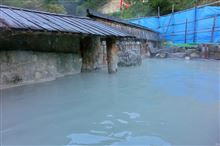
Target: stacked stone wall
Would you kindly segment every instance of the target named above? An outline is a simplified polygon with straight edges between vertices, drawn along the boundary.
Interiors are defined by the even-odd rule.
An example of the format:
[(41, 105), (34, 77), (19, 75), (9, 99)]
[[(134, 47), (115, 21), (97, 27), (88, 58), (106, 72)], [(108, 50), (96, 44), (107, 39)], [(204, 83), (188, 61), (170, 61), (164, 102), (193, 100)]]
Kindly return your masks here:
[(76, 74), (81, 72), (81, 68), (82, 60), (79, 54), (67, 53), (58, 53), (27, 51), (0, 51), (0, 73), (1, 71), (0, 78), (0, 88), (5, 88), (18, 85), (31, 83), (40, 82), (48, 80), (52, 80), (65, 75), (69, 75)]

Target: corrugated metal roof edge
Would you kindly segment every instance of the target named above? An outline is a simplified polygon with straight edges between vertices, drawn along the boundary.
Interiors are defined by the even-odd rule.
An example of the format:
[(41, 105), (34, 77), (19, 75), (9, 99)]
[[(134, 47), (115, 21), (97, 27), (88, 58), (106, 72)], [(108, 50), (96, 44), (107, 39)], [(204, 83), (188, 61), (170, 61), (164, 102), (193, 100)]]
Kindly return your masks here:
[(38, 13), (43, 14), (52, 15), (65, 17), (69, 17), (83, 19), (90, 19), (92, 18), (81, 16), (77, 16), (64, 14), (56, 13), (54, 13), (42, 11), (29, 9), (17, 7), (12, 6), (0, 5), (0, 8), (5, 8), (19, 10), (30, 12)]
[[(113, 38), (124, 39), (122, 38), (127, 39), (132, 39), (136, 37), (132, 36), (129, 36), (131, 37), (125, 36), (126, 37), (121, 36), (117, 36), (113, 35), (103, 36), (95, 34), (91, 34), (79, 33), (63, 32), (53, 31), (37, 30), (30, 30), (32, 34), (33, 33), (39, 34), (43, 33), (41, 34), (46, 33), (51, 34), (64, 35), (62, 34), (69, 35), (79, 35), (83, 37), (92, 36), (96, 36), (102, 38)], [(15, 29), (16, 28), (10, 29), (6, 29), (8, 30), (0, 28), (0, 33), (6, 33), (10, 31), (11, 33), (12, 31), (14, 36), (16, 33), (20, 34), (24, 33), (22, 34), (27, 34), (30, 33), (26, 30), (28, 29), (22, 29), (24, 28), (18, 29), (17, 28)]]
[(97, 18), (105, 19), (106, 20), (115, 22), (119, 23), (133, 27), (134, 27), (145, 30), (150, 31), (156, 33), (160, 34), (159, 33), (149, 28), (139, 25), (132, 23), (130, 23), (122, 19), (117, 18), (103, 14), (93, 11), (95, 10), (87, 9), (87, 17), (94, 18), (94, 17)]
[[(92, 21), (96, 21), (95, 20), (88, 17), (76, 16), (63, 14), (53, 13), (43, 11), (35, 10), (28, 9), (16, 7), (3, 5), (0, 5), (0, 8), (12, 9), (17, 10), (29, 12), (42, 14), (55, 16), (66, 17), (74, 18), (79, 19), (84, 19)], [(135, 38), (135, 36), (132, 36), (124, 32), (123, 32), (116, 30), (119, 32), (123, 34), (123, 35), (119, 36), (113, 35), (109, 35), (105, 37), (124, 37)], [(80, 34), (82, 35), (83, 33), (77, 33), (67, 32), (63, 32), (65, 33)], [(35, 31), (44, 32), (46, 31), (34, 30), (31, 29), (31, 31)], [(88, 34), (83, 34), (85, 35), (90, 35), (99, 36), (101, 35)], [(13, 30), (24, 30), (22, 29), (14, 29), (13, 27)], [(116, 29), (114, 28), (113, 28), (109, 26), (107, 26), (113, 29)], [(49, 31), (47, 32), (51, 32), (53, 31)], [(96, 22), (99, 23), (101, 22)], [(107, 24), (102, 24), (105, 25)]]
[[(123, 36), (109, 35), (105, 36), (96, 34), (83, 33), (79, 33), (75, 32), (75, 33), (64, 31), (60, 32), (61, 31), (50, 31), (40, 30), (28, 29), (30, 33), (31, 30), (31, 33), (46, 33), (59, 34), (74, 35), (79, 35), (83, 37), (84, 36), (95, 36), (103, 38), (137, 38), (134, 36)], [(21, 32), (27, 32), (27, 29), (21, 28), (22, 29), (16, 28), (8, 29), (4, 29), (0, 27), (0, 32), (9, 32), (9, 31), (13, 32), (14, 31), (23, 33)]]

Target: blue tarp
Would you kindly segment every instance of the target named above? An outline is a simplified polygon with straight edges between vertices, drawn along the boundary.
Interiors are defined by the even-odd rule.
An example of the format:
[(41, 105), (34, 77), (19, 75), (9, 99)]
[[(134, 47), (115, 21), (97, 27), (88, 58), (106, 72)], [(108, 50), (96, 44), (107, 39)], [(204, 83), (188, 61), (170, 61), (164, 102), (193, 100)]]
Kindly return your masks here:
[[(220, 7), (216, 6), (208, 6), (204, 7), (201, 7), (196, 9), (194, 8), (182, 11), (176, 12), (175, 13), (159, 17), (151, 17), (141, 18), (130, 20), (128, 20), (132, 23), (138, 24), (149, 28), (159, 32), (162, 39), (164, 39), (168, 41), (172, 41), (174, 43), (220, 43)], [(215, 31), (212, 34), (213, 26), (214, 26)], [(187, 20), (187, 24), (186, 26), (186, 22)], [(215, 25), (214, 25), (214, 21), (215, 21)], [(216, 16), (216, 20), (213, 19), (215, 19)]]

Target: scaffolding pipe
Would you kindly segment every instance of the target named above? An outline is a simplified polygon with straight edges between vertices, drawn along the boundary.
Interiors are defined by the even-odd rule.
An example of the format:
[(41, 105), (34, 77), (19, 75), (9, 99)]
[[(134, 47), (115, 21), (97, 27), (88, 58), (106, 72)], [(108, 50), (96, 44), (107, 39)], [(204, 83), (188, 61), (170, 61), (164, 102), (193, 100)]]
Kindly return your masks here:
[(187, 24), (188, 26), (187, 22), (188, 24), (188, 19), (186, 19), (185, 26), (185, 38), (184, 42), (187, 43), (187, 28), (188, 30), (187, 26), (188, 28)]
[(215, 15), (213, 22), (212, 30), (211, 35), (211, 42), (214, 42), (214, 35), (216, 22), (216, 17)]
[(196, 1), (195, 11), (194, 18), (194, 32), (193, 41), (195, 44), (196, 40), (197, 35), (196, 37), (197, 25), (197, 0)]
[(220, 3), (220, 0), (215, 2), (205, 4), (203, 5), (198, 6), (198, 8), (204, 7), (207, 6), (214, 5)]

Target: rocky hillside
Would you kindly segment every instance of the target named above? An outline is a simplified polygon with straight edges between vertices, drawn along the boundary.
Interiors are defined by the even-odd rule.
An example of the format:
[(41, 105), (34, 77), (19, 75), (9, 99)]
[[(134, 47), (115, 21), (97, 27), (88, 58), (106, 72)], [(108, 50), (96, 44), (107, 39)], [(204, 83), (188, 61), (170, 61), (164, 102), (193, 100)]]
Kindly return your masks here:
[(119, 11), (120, 9), (120, 0), (109, 0), (105, 5), (101, 6), (98, 10), (103, 13), (106, 14), (111, 14)]

